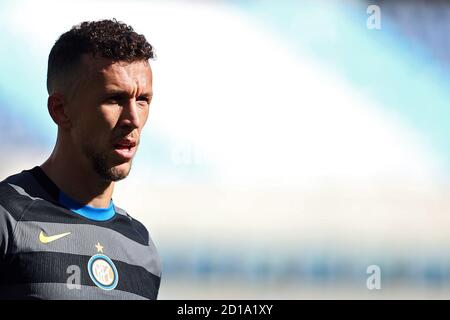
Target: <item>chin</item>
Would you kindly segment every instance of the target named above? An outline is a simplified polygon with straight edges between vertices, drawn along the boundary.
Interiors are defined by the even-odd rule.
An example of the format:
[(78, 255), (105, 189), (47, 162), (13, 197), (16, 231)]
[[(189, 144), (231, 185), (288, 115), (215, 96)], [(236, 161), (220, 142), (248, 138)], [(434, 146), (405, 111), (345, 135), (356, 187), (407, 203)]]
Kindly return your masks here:
[(128, 176), (131, 170), (131, 162), (128, 162), (118, 165), (112, 167), (110, 171), (111, 173), (111, 180), (114, 181), (122, 180)]
[(132, 163), (132, 158), (125, 161), (123, 161), (127, 159), (120, 159), (117, 157), (113, 157), (107, 152), (99, 152), (87, 145), (82, 147), (82, 148), (86, 156), (90, 161), (93, 169), (101, 179), (109, 181), (116, 181), (121, 180), (127, 177), (131, 169)]

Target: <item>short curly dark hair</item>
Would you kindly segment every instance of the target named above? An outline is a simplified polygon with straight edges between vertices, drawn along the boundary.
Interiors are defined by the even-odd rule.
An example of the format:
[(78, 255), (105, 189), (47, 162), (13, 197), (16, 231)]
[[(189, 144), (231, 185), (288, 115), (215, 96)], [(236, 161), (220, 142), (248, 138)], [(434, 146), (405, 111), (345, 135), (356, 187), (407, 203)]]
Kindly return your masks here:
[(95, 57), (103, 57), (118, 61), (134, 62), (135, 61), (153, 59), (154, 55), (153, 47), (147, 41), (144, 35), (139, 34), (134, 31), (132, 27), (113, 19), (111, 20), (89, 21), (83, 22), (75, 26), (70, 30), (61, 35), (52, 48), (49, 54), (47, 76), (47, 89), (50, 95), (54, 89), (57, 82), (63, 80), (65, 81), (77, 67), (82, 54), (91, 54)]

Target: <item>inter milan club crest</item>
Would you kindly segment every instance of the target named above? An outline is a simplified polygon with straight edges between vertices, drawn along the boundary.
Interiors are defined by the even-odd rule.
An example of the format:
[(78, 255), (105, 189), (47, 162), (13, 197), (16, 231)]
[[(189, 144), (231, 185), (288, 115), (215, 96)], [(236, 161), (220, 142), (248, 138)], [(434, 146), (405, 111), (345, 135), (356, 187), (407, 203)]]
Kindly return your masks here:
[(118, 280), (118, 273), (116, 268), (114, 264), (110, 258), (103, 254), (103, 247), (99, 242), (96, 246), (97, 252), (101, 252), (102, 254), (99, 253), (91, 257), (88, 263), (88, 269), (89, 275), (93, 282), (100, 288), (104, 290), (113, 290), (117, 286)]

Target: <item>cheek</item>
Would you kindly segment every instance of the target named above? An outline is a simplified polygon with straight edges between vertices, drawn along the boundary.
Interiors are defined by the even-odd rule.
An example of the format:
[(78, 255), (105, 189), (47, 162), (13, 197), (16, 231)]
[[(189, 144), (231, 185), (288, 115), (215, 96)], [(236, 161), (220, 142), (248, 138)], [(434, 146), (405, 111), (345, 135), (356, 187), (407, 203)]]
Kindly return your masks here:
[(99, 118), (97, 122), (102, 128), (112, 130), (117, 124), (120, 117), (120, 108), (116, 107), (104, 107), (100, 109), (100, 113)]
[(147, 108), (142, 111), (140, 116), (142, 120), (142, 124), (140, 129), (142, 129), (145, 125), (148, 119), (149, 115), (149, 108)]
[(96, 145), (99, 149), (103, 145), (105, 145), (110, 142), (111, 137), (111, 133), (117, 122), (119, 112), (113, 108), (107, 107), (102, 107), (95, 106), (95, 107), (81, 111), (76, 120), (74, 128), (74, 132), (77, 136), (77, 140), (81, 140), (82, 144)]

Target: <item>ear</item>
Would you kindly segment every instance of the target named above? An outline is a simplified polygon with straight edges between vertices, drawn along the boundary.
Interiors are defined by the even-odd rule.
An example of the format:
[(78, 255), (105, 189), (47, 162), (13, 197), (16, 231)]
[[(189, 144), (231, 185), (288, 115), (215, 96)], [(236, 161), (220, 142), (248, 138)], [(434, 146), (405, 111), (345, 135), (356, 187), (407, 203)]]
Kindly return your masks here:
[(47, 104), (49, 113), (53, 120), (57, 125), (63, 129), (69, 129), (71, 126), (71, 122), (70, 118), (67, 113), (67, 109), (66, 100), (63, 94), (57, 92), (53, 92), (48, 98)]

